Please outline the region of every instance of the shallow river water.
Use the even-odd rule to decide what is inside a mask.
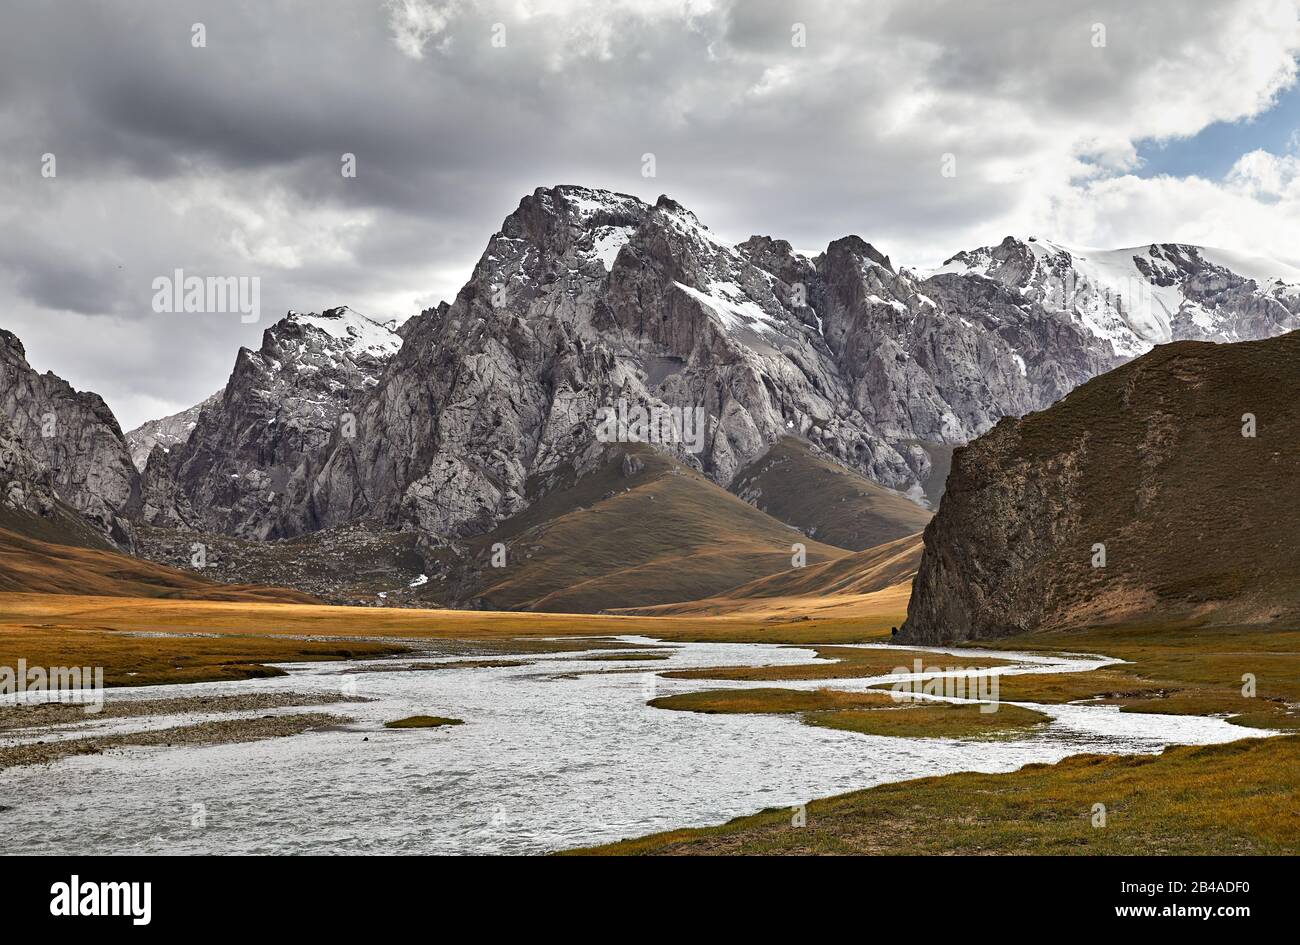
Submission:
[[[1053,722],[1020,739],[991,741],[875,737],[802,725],[796,716],[699,714],[649,708],[646,699],[679,692],[753,685],[860,690],[886,678],[797,683],[733,683],[659,678],[657,672],[690,667],[805,663],[817,660],[811,649],[759,644],[666,643],[626,636],[625,643],[661,645],[672,657],[655,662],[585,661],[576,653],[518,656],[532,665],[403,672],[398,667],[435,657],[367,663],[291,664],[288,677],[228,683],[152,687],[110,692],[113,699],[262,691],[337,692],[343,686],[375,701],[276,711],[280,713],[327,712],[351,719],[339,728],[258,742],[200,747],[132,748],[0,772],[0,832],[0,851],[7,853],[540,853],[681,827],[710,825],[741,815],[897,780],[958,771],[999,772],[1082,752],[1151,753],[1171,744],[1209,744],[1266,734],[1217,719],[1128,713],[1097,705],[1041,706]],[[990,655],[1022,661],[1008,672],[1085,671],[1111,661],[1094,657],[1058,658],[976,650],[923,650],[953,654],[940,665],[960,665],[961,656]],[[66,728],[77,736],[188,724],[211,716],[91,720]],[[444,715],[466,720],[460,727],[388,731],[382,722],[416,714]],[[0,735],[0,745],[53,736],[46,732]],[[357,666],[392,667],[392,671],[346,673]]]

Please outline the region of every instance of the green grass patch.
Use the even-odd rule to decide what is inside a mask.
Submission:
[[[641,652],[639,653],[608,653],[588,655],[580,658],[585,661],[607,662],[628,661],[655,661],[669,659],[672,654],[667,652]]]
[[[724,713],[794,713],[894,705],[893,698],[882,693],[853,693],[824,689],[805,691],[776,688],[751,688],[753,689],[711,690],[671,695],[650,700],[648,704],[655,708],[713,714]]]
[[[924,738],[1004,737],[1022,734],[1050,720],[1050,716],[1038,711],[1010,705],[999,705],[994,712],[980,712],[980,705],[930,702],[888,709],[848,710],[822,713],[816,712],[805,714],[803,721],[810,725],[871,735]]]
[[[932,702],[900,701],[882,692],[846,692],[828,689],[805,691],[777,688],[755,688],[682,693],[651,700],[648,704],[657,708],[713,714],[799,714],[805,724],[865,734],[905,737],[990,737],[1020,732],[1049,720],[1045,713],[1003,704],[995,712],[980,712],[979,705]]]
[[[1124,659],[1128,662],[1087,673],[1001,676],[999,697],[1005,701],[1052,703],[1091,700],[1120,706],[1123,712],[1225,716],[1235,725],[1291,731],[1300,728],[1300,631],[1280,628],[1205,628],[1181,624],[1147,624],[1034,634],[994,641],[991,647],[1022,650],[1065,650],[1098,652]],[[1253,679],[1254,695],[1246,695],[1247,679]]]
[[[421,715],[417,715],[383,723],[387,729],[431,728],[464,724],[463,720],[444,717]]]

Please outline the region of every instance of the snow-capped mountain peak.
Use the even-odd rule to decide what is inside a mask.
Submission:
[[[1137,356],[1157,344],[1183,339],[1232,341],[1269,336],[1300,327],[1300,269],[1278,261],[1189,244],[1161,243],[1110,250],[1066,245],[1041,238],[1009,236],[998,245],[957,253],[937,271],[992,278],[1074,322],[1113,347],[1115,354],[1125,357]]]
[[[313,329],[338,342],[349,352],[355,354],[367,353],[378,358],[388,358],[401,347],[402,339],[393,328],[359,313],[347,306],[341,306],[318,313],[289,312],[285,318],[292,323]]]
[[[241,349],[225,390],[195,409],[196,417],[165,455],[167,470],[157,469],[145,488],[146,521],[154,525],[191,524],[248,537],[273,537],[285,508],[305,488],[311,462],[337,432],[353,430],[354,412],[365,393],[377,386],[381,373],[404,343],[398,332],[343,305],[317,313],[291,312],[265,330],[259,350]]]

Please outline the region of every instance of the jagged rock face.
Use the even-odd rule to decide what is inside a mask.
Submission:
[[[0,412],[0,528],[26,537],[54,543],[101,549],[114,547],[110,539],[60,497],[55,487],[51,471],[33,456],[4,413]]]
[[[427,309],[414,316],[410,317],[395,328],[396,332],[401,339],[405,340],[423,320],[435,320],[444,318],[450,307],[449,303],[443,301],[433,308]]]
[[[720,243],[687,211],[665,198],[652,208],[631,197],[575,188],[558,188],[529,195],[495,236],[453,305],[437,318],[421,318],[364,413],[356,441],[338,443],[315,486],[304,529],[369,514],[415,522],[425,531],[456,536],[477,533],[522,510],[556,472],[594,463],[599,410],[619,403],[703,411],[708,419],[696,453],[683,441],[658,446],[722,483],[786,429],[802,433],[835,420],[835,376],[824,342],[785,305],[786,287],[742,252]],[[884,444],[871,466],[876,475],[897,480],[910,474],[903,459]]]
[[[392,326],[379,324],[345,307],[318,314],[291,313],[264,332],[260,350],[240,349],[229,383],[219,397],[203,406],[188,438],[164,459],[155,449],[147,469],[143,520],[154,526],[184,525],[250,538],[279,537],[285,512],[297,503],[315,471],[314,463],[335,431],[351,432],[353,413],[362,394],[374,388],[386,363],[401,346],[401,339]]]
[[[194,514],[188,498],[175,476],[168,450],[156,443],[149,455],[142,476],[142,501],[139,520],[158,527],[194,530],[202,524],[198,516]],[[147,550],[142,549],[140,554],[147,554]]]
[[[197,421],[202,410],[219,402],[222,392],[218,391],[202,402],[185,410],[163,418],[149,421],[126,433],[126,439],[135,466],[143,474],[146,469],[146,465],[155,446],[161,447],[165,453],[186,442]]]
[[[1229,625],[1292,619],[1300,612],[1300,534],[1294,527],[1294,472],[1300,462],[1300,417],[1293,408],[1300,396],[1300,332],[1272,339],[1228,345],[1182,342],[1166,345],[1080,387],[1047,411],[1004,421],[956,454],[940,510],[923,535],[925,546],[901,638],[910,643],[944,643],[1116,621],[1169,623],[1185,619]]]
[[[1141,355],[1154,345],[1176,340],[1239,341],[1269,337],[1300,327],[1300,271],[1285,264],[1187,244],[1161,244],[1117,250],[1076,249],[1036,238],[1021,239],[1008,236],[1001,244],[956,254],[939,271],[988,277],[1037,302],[1109,345],[1115,354],[1125,357]]]
[[[840,462],[882,483],[905,489],[929,475],[929,456],[915,441],[961,444],[1004,415],[1036,409],[1118,360],[1084,332],[992,282],[949,278],[923,284],[856,236],[837,241],[816,261],[797,255],[785,241],[756,236],[734,248],[716,239],[690,212],[665,196],[651,207],[630,196],[561,186],[527,196],[491,241],[453,305],[422,314],[362,415],[357,439],[335,442],[295,526],[304,531],[364,516],[413,523],[426,532],[455,536],[480,533],[525,508],[558,470],[592,464],[599,411],[622,402],[653,408],[702,409],[708,420],[698,452],[677,441],[655,444],[723,485],[783,435],[803,436]]]
[[[39,374],[28,365],[22,343],[11,333],[0,329],[0,414],[7,418],[12,433],[22,440],[26,451],[43,475],[47,474],[58,496],[119,547],[130,551],[134,540],[130,521],[140,504],[139,476],[118,423],[99,394],[77,391],[53,373]]]
[[[22,438],[14,430],[7,416],[0,412],[0,505],[10,510],[26,512],[46,518],[54,513],[58,499],[49,469],[38,463],[27,449]]]
[[[991,281],[940,275],[920,283],[908,273],[895,273],[886,257],[854,237],[835,241],[816,262],[821,284],[815,298],[824,321],[826,339],[835,352],[841,371],[852,383],[852,405],[885,436],[895,440],[912,439],[959,445],[989,428],[1001,417],[1042,409],[1071,388],[1120,362],[1102,350],[1089,336]]]

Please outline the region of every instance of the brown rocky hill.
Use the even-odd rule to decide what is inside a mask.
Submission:
[[[925,547],[901,636],[911,643],[948,642],[1119,621],[1193,621],[1216,624],[1261,624],[1300,615],[1300,331],[1267,340],[1224,345],[1199,342],[1171,343],[1085,384],[1046,411],[1004,421],[956,454],[940,509],[924,534]],[[1252,416],[1255,436],[1243,434]]]

